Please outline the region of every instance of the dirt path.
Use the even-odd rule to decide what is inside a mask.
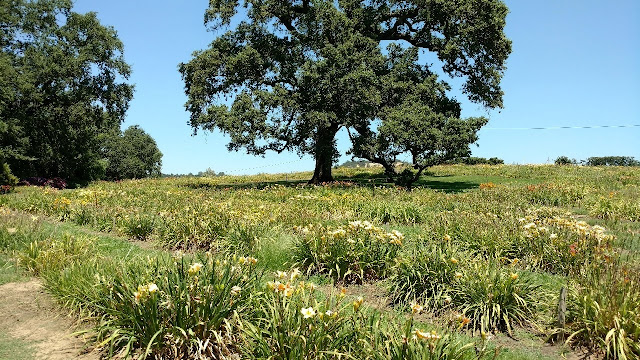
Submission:
[[[0,331],[16,339],[32,344],[35,354],[35,359],[54,360],[74,359],[89,360],[99,359],[99,355],[94,352],[90,354],[83,350],[84,344],[83,340],[72,335],[75,328],[72,320],[60,314],[60,310],[56,306],[50,295],[44,292],[39,281],[33,280],[26,282],[18,282],[8,283],[0,286]]]

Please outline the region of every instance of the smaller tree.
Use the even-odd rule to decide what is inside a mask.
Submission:
[[[0,163],[0,185],[2,185],[15,186],[18,182],[18,178],[13,175],[8,164],[6,163]]]
[[[107,163],[106,172],[106,178],[112,180],[153,177],[161,175],[162,154],[158,148],[154,139],[142,129],[138,125],[127,128],[123,133],[108,134],[104,135],[104,141],[102,151],[103,157]]]
[[[575,165],[578,163],[576,159],[572,159],[568,157],[563,155],[564,156],[559,156],[559,157],[555,159],[555,165]]]

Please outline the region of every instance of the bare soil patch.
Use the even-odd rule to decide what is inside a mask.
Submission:
[[[96,360],[100,358],[97,353],[86,351],[84,340],[71,334],[78,329],[72,319],[61,314],[59,309],[49,294],[45,293],[40,282],[36,280],[31,280],[27,282],[18,282],[8,283],[0,286],[0,331],[14,338],[33,344],[36,358],[46,360],[63,360],[67,359]]]

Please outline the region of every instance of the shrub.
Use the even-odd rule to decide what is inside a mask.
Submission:
[[[63,189],[67,188],[68,184],[64,179],[57,177],[52,178],[34,177],[29,177],[19,182],[18,185],[27,186],[46,186],[51,187],[57,189]]]
[[[7,163],[3,163],[1,164],[0,173],[0,185],[12,187],[16,185],[18,182],[18,178],[12,174],[12,173],[8,164]]]
[[[468,165],[481,165],[479,164],[497,165],[504,164],[504,160],[501,159],[496,157],[487,158],[479,157],[465,157],[463,158],[456,159],[451,162],[452,163],[456,163]]]

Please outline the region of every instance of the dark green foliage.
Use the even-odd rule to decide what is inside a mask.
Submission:
[[[560,157],[556,158],[555,163],[557,165],[573,165],[577,164],[577,160],[573,159],[568,158],[570,157],[564,156],[558,156]]]
[[[501,159],[496,157],[489,158],[477,157],[468,157],[464,158],[458,159],[452,163],[459,163],[469,165],[477,165],[482,164],[493,165],[497,165],[504,164],[504,160]]]
[[[58,177],[79,181],[100,178],[104,172],[104,165],[100,160],[98,134],[107,130],[117,128],[122,120],[132,97],[133,87],[120,81],[128,78],[130,71],[122,56],[123,47],[114,29],[100,25],[95,13],[80,14],[72,12],[72,2],[67,0],[2,1],[0,46],[0,152],[18,177],[22,178],[31,176]]]
[[[152,177],[161,175],[162,154],[159,150],[154,139],[142,129],[138,126],[131,126],[122,133],[118,133],[110,135],[105,135],[102,150],[102,154],[107,161],[106,178],[113,180]]]
[[[331,166],[338,156],[334,137],[339,130],[346,128],[353,143],[352,155],[384,165],[390,178],[396,178],[394,164],[400,154],[410,152],[416,172],[410,179],[419,177],[426,167],[454,158],[469,155],[468,145],[476,141],[476,131],[488,121],[483,118],[460,119],[460,102],[447,96],[449,85],[438,78],[429,65],[418,65],[418,54],[423,49],[433,53],[443,62],[443,71],[451,76],[464,78],[463,92],[473,101],[491,108],[502,107],[502,92],[499,85],[512,45],[503,33],[507,8],[500,0],[478,1],[472,0],[427,2],[405,1],[369,2],[351,1],[245,1],[242,6],[237,0],[211,0],[204,21],[215,29],[231,29],[214,40],[208,49],[195,52],[192,61],[179,65],[188,99],[185,106],[191,114],[189,123],[195,131],[217,129],[230,136],[229,150],[246,149],[247,153],[260,155],[268,151],[294,151],[315,156],[316,164],[312,182],[332,181]],[[232,26],[231,19],[237,14],[246,15],[246,19]],[[233,99],[232,106],[220,105],[217,100],[224,97]],[[389,44],[386,51],[382,50],[383,43]]]
[[[604,157],[591,157],[587,159],[586,165],[591,166],[640,166],[640,162],[633,157],[629,156],[606,156]]]
[[[0,166],[0,185],[4,185],[15,186],[18,182],[18,178],[13,175],[8,164],[3,162]]]

